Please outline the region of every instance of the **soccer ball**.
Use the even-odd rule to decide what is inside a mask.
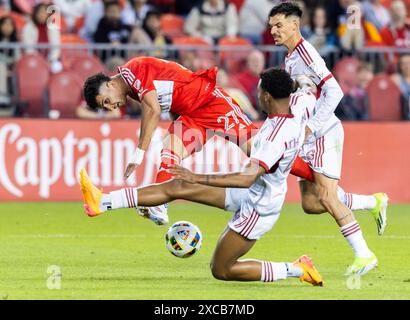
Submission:
[[[174,256],[181,258],[186,258],[192,256],[196,252],[200,250],[202,241],[202,235],[198,227],[190,222],[186,221],[178,221],[170,227],[165,235],[165,239],[167,248]]]

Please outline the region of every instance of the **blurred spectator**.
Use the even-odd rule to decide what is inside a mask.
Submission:
[[[209,41],[217,42],[221,38],[227,36],[233,37],[237,35],[238,31],[238,17],[235,6],[223,0],[204,0],[200,6],[194,7],[186,18],[185,27],[185,32],[191,36],[196,37],[201,37]]]
[[[394,47],[403,48],[410,48],[410,29],[408,25],[406,25],[407,13],[405,5],[402,0],[394,0],[391,5],[390,11],[392,20],[389,26],[384,27],[381,31],[382,38],[385,45]]]
[[[38,44],[48,44],[54,46],[49,50],[40,50],[41,53],[48,55],[48,59],[51,64],[51,68],[52,72],[58,72],[62,70],[62,63],[59,61],[61,53],[59,46],[60,44],[60,30],[56,27],[48,27],[47,22],[49,15],[47,12],[47,5],[42,3],[37,5],[33,8],[33,12],[31,18],[24,26],[22,32],[22,42],[26,45],[30,45],[26,52],[33,52],[37,51],[31,46]]]
[[[334,49],[337,43],[337,37],[331,30],[328,26],[327,21],[327,15],[326,11],[324,7],[316,7],[311,14],[310,25],[306,26],[301,29],[302,34],[306,40],[310,42],[319,52],[323,56],[328,54],[329,50]]]
[[[337,116],[342,120],[358,121],[361,120],[368,120],[368,103],[367,88],[369,83],[374,77],[374,68],[372,64],[366,62],[362,62],[359,66],[357,72],[357,80],[355,85],[351,87],[349,91],[343,98],[335,112]]]
[[[197,6],[201,5],[199,4],[204,0],[178,0],[176,1],[175,2],[175,13],[184,17],[186,17],[192,9],[193,7]]]
[[[144,45],[148,46],[152,44],[152,42],[150,38],[146,32],[141,28],[143,27],[133,27],[132,31],[131,32],[129,40],[129,44],[133,44]],[[137,49],[127,50],[127,58],[130,59],[137,56],[147,55],[150,53],[146,50]]]
[[[117,119],[121,118],[121,112],[119,109],[115,109],[109,112],[102,109],[100,109],[96,111],[94,111],[88,108],[86,102],[82,101],[80,105],[76,107],[76,112],[75,110],[76,117],[83,119]]]
[[[10,44],[18,42],[17,35],[17,31],[16,26],[13,19],[9,16],[5,16],[0,18],[0,43],[5,44],[10,43]],[[11,69],[15,62],[19,59],[20,55],[19,50],[15,49],[0,49],[0,61],[6,64],[9,70]]]
[[[82,18],[86,13],[89,9],[91,4],[91,0],[53,0],[54,4],[58,6],[61,14],[64,18],[67,25],[68,31],[73,31],[73,30],[78,19]]]
[[[0,49],[0,106],[9,106],[11,99],[11,92],[9,88],[9,72],[19,57],[20,53],[17,49]],[[5,17],[0,18],[0,44],[17,43],[17,33],[15,24],[12,18],[8,16],[3,16]],[[11,115],[11,108],[7,108],[7,112],[4,108],[0,108],[0,115]]]
[[[279,1],[265,0],[245,0],[244,4],[243,4],[239,13],[239,32],[240,36],[249,40],[256,45],[261,43],[262,39],[262,35],[266,28],[268,17],[270,10]]]
[[[127,25],[134,26],[142,26],[144,20],[148,12],[154,9],[151,5],[147,4],[147,0],[129,0],[125,6],[121,13],[121,18],[123,23]]]
[[[339,2],[345,13],[338,15],[339,22],[337,30],[337,33],[341,47],[343,50],[350,52],[364,48],[365,42],[365,33],[362,27],[362,23],[360,13],[361,8],[360,3],[354,0],[342,0]],[[357,25],[349,25],[353,23]]]
[[[105,4],[105,13],[104,17],[100,21],[96,31],[94,35],[94,41],[97,43],[109,43],[113,45],[113,49],[110,53],[118,54],[125,57],[125,52],[117,52],[119,51],[114,49],[116,45],[127,43],[129,39],[131,31],[129,26],[123,24],[120,17],[121,13],[121,9],[119,3],[115,1],[112,1]],[[102,57],[102,58],[105,61],[108,52],[104,51]]]
[[[398,73],[393,75],[392,74],[392,79],[397,85],[400,89],[401,93],[402,106],[403,114],[403,118],[410,121],[410,54],[404,54],[399,58]]]
[[[171,40],[166,36],[162,32],[160,26],[160,13],[155,11],[150,11],[152,12],[148,12],[143,22],[143,29],[147,34],[151,40],[152,44],[158,47],[163,47],[169,44],[171,44]],[[168,55],[166,50],[158,49],[150,52],[149,55],[159,58],[166,58]]]
[[[89,42],[93,42],[94,38],[93,38],[95,33],[97,29],[98,24],[103,17],[104,16],[105,4],[110,2],[113,0],[94,0],[85,15],[84,20],[84,27],[80,30],[80,34],[83,38],[88,40]]]
[[[175,4],[181,0],[149,0],[149,2],[154,8],[162,13],[174,13],[175,11]]]
[[[265,56],[261,51],[257,50],[253,50],[249,55],[247,59],[246,70],[238,74],[234,77],[240,84],[244,89],[248,96],[253,106],[257,106],[257,86],[260,78],[260,74],[263,70],[265,66]]]
[[[362,3],[363,15],[365,20],[373,24],[379,31],[390,23],[390,15],[388,9],[384,7],[380,0],[367,0]]]
[[[218,69],[216,84],[221,87],[238,103],[241,108],[245,113],[251,120],[256,120],[260,117],[258,113],[253,106],[246,94],[240,89],[236,87],[227,73],[224,69]]]

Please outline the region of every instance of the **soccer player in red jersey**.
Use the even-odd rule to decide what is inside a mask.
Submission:
[[[155,182],[160,183],[170,180],[172,176],[167,169],[172,164],[179,164],[181,160],[200,150],[205,142],[215,133],[235,143],[249,154],[248,142],[252,136],[257,131],[255,126],[242,111],[236,102],[221,88],[216,86],[217,67],[196,72],[191,71],[177,63],[150,57],[136,57],[119,68],[119,74],[111,78],[101,73],[88,78],[84,85],[84,95],[89,107],[96,110],[100,108],[107,110],[113,110],[125,105],[127,96],[140,102],[142,107],[141,129],[138,147],[126,169],[125,178],[129,177],[142,160],[160,119],[160,113],[170,113],[179,117],[172,122],[164,139],[160,168]],[[166,224],[168,220],[166,204],[150,208],[140,208],[139,213],[149,218],[158,224]]]

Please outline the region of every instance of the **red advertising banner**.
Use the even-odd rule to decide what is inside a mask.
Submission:
[[[127,161],[137,146],[140,121],[104,121],[13,119],[0,120],[0,200],[19,201],[81,201],[81,195],[77,181],[78,172],[83,166],[87,169],[93,182],[107,191],[127,186],[153,184],[159,163],[163,137],[169,124],[164,121],[156,132],[143,163],[132,177],[125,182],[123,176]],[[348,192],[366,194],[381,191],[387,192],[393,202],[410,202],[410,188],[408,187],[410,178],[410,123],[346,123],[345,129],[344,169],[341,185]],[[185,160],[182,164],[198,173],[239,171],[247,159],[235,145],[216,137],[207,143],[202,151]],[[295,177],[289,177],[288,201],[294,202],[300,199]]]

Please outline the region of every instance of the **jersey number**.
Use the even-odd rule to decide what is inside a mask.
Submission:
[[[234,111],[230,111],[224,116],[220,116],[217,118],[217,122],[220,123],[224,122],[224,125],[225,131],[228,131],[235,127],[235,124],[239,124],[239,121]],[[232,122],[230,119],[231,117],[233,120]]]

